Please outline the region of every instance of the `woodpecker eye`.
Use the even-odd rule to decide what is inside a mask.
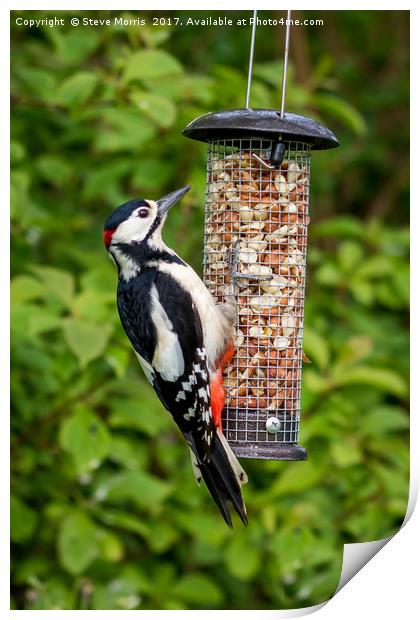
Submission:
[[[138,212],[138,216],[141,218],[147,218],[149,214],[149,210],[146,208],[140,208]]]

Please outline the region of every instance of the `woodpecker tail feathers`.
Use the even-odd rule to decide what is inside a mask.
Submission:
[[[242,495],[241,486],[247,482],[247,477],[245,472],[234,455],[227,441],[220,430],[217,428],[210,454],[210,460],[207,462],[200,462],[199,465],[203,479],[228,526],[232,528],[232,521],[229,508],[229,502],[231,502],[242,521],[246,526],[248,522],[246,509]]]
[[[191,448],[189,448],[192,465],[192,467],[195,479],[198,485],[200,485],[202,479],[202,475],[198,461],[198,460],[193,451]]]
[[[238,460],[234,454],[227,440],[221,431],[217,428],[217,435],[222,444],[228,458],[230,464],[235,474],[235,476],[240,486],[244,485],[248,482],[248,478],[246,473],[240,464]]]

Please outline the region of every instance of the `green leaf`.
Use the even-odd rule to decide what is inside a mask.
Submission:
[[[132,514],[118,510],[107,508],[106,512],[101,512],[98,517],[104,523],[108,526],[125,530],[129,532],[133,532],[142,537],[148,538],[150,534],[150,525],[145,522],[144,519],[138,517]]]
[[[98,546],[101,557],[106,561],[113,563],[119,562],[123,559],[124,555],[124,547],[119,537],[113,533],[109,531],[103,530],[99,530],[97,537],[98,542]]]
[[[124,377],[126,373],[128,365],[131,361],[131,357],[129,355],[129,351],[127,348],[120,346],[111,346],[113,345],[107,347],[104,358],[107,363],[111,366],[114,371],[115,375],[120,378]]]
[[[213,608],[218,607],[223,602],[223,594],[215,582],[205,575],[198,572],[182,576],[173,589],[172,594],[191,604],[198,605],[203,608],[206,606]]]
[[[21,275],[14,278],[11,282],[11,300],[13,304],[18,304],[35,299],[41,299],[45,293],[45,287],[37,280],[27,275]]]
[[[171,491],[171,485],[164,481],[143,471],[128,471],[110,477],[105,481],[99,485],[95,492],[95,497],[100,501],[108,501],[112,503],[123,503],[128,500],[136,503],[139,507],[151,510],[153,512],[168,496]]]
[[[279,60],[272,61],[263,63],[255,63],[254,68],[254,73],[256,77],[258,77],[274,87],[277,88],[279,83],[278,81],[279,77],[282,73],[283,69],[283,62]]]
[[[359,361],[368,357],[372,352],[374,348],[374,340],[368,335],[363,335],[359,336],[354,336],[348,339],[341,347],[337,358],[334,365],[336,370],[340,367],[344,367],[352,365]]]
[[[57,102],[62,105],[69,107],[76,107],[81,105],[87,101],[92,94],[98,81],[98,79],[94,72],[81,71],[72,75],[61,84],[57,93]]]
[[[363,459],[363,455],[359,447],[353,443],[349,441],[340,440],[342,441],[338,441],[331,446],[331,455],[334,462],[338,467],[344,468],[352,466],[361,463]]]
[[[20,142],[12,140],[10,144],[10,155],[11,165],[15,165],[21,162],[25,159],[26,155],[26,150],[24,145]]]
[[[329,383],[327,379],[319,372],[308,367],[306,367],[303,373],[304,391],[302,397],[302,402],[306,403],[304,407],[310,407],[312,401],[311,396],[324,392],[329,389]]]
[[[334,370],[333,375],[335,382],[341,386],[358,384],[370,386],[395,396],[403,398],[407,396],[407,385],[403,378],[395,371],[387,368],[381,368],[366,366],[359,366],[359,367]]]
[[[145,453],[139,449],[139,442],[135,440],[122,435],[120,436],[113,433],[108,452],[108,458],[113,461],[129,469],[134,470],[145,465],[146,459]]]
[[[98,555],[97,529],[94,523],[88,516],[81,512],[74,512],[67,517],[62,523],[58,535],[58,555],[61,566],[72,575],[78,575],[84,572]]]
[[[102,355],[112,332],[112,327],[109,325],[98,326],[85,320],[73,319],[66,319],[63,323],[63,330],[65,339],[71,351],[75,354],[79,361],[80,367],[86,367],[88,363]]]
[[[11,216],[19,221],[21,218],[21,214],[26,212],[29,203],[29,191],[31,180],[28,174],[21,170],[12,170],[10,177]]]
[[[105,293],[107,292],[102,293],[96,290],[90,289],[85,289],[75,297],[71,306],[72,315],[80,319],[85,319],[97,323],[97,322],[109,320],[109,303],[115,304],[115,295],[113,292]]]
[[[47,611],[56,610],[74,610],[76,603],[74,592],[68,587],[58,578],[53,576],[48,578],[41,583],[36,579],[33,590],[31,590],[31,596],[28,609],[35,610],[43,610]]]
[[[361,261],[363,254],[362,246],[354,241],[344,241],[338,246],[337,253],[338,259],[343,269],[347,272],[351,272],[358,264]]]
[[[375,474],[380,480],[385,487],[390,497],[400,497],[407,498],[409,487],[409,480],[402,469],[390,468],[380,464],[375,464],[372,469]]]
[[[100,116],[103,120],[105,125],[96,135],[95,142],[95,146],[97,150],[102,152],[111,153],[129,150],[137,151],[147,142],[156,135],[156,130],[155,125],[141,115],[135,110],[108,109],[101,112]]]
[[[225,552],[225,559],[228,570],[236,578],[247,581],[253,578],[259,570],[260,566],[260,554],[256,545],[249,544],[247,537],[241,536],[236,536]]]
[[[59,438],[60,444],[62,448],[70,453],[73,458],[79,473],[96,469],[107,455],[110,441],[110,437],[107,428],[100,419],[95,414],[84,407],[79,406],[78,410],[71,416],[65,419],[61,426]]]
[[[73,275],[66,271],[52,267],[42,266],[32,267],[32,270],[44,285],[46,289],[50,293],[65,306],[69,306],[73,298],[75,289],[75,284]]]
[[[360,278],[378,279],[388,275],[394,271],[395,267],[390,257],[378,255],[364,258],[363,262],[357,271],[357,276]]]
[[[290,464],[280,477],[273,483],[270,489],[270,496],[277,496],[299,492],[312,487],[317,484],[324,474],[322,467],[319,463],[315,464],[309,461]]]
[[[342,238],[363,238],[364,234],[364,227],[361,221],[349,216],[340,216],[326,219],[326,220],[318,224],[314,228],[314,235],[317,237],[321,237],[328,236]]]
[[[14,495],[11,495],[10,502],[10,516],[11,540],[14,542],[21,543],[25,542],[31,538],[37,526],[38,520],[36,512],[30,508],[20,499]]]
[[[149,158],[140,162],[133,172],[132,181],[133,186],[137,188],[142,192],[148,192],[155,193],[159,192],[161,188],[167,184],[173,173],[171,162],[161,161]]]
[[[174,124],[176,118],[177,112],[175,105],[168,99],[162,96],[144,91],[136,91],[129,96],[131,100],[140,111],[142,113],[156,123],[159,127],[168,128]]]
[[[78,27],[67,30],[56,28],[47,28],[44,33],[53,41],[55,49],[54,51],[58,62],[69,65],[70,71],[81,63],[86,62],[87,58],[92,54],[98,45],[101,39],[101,34],[99,29],[82,27]]]
[[[120,184],[126,174],[133,169],[130,162],[126,160],[121,160],[114,157],[111,162],[96,166],[88,171],[85,177],[82,193],[83,197],[87,200],[97,199],[98,198],[111,199],[118,190]]]
[[[74,172],[74,170],[70,163],[66,161],[62,158],[54,155],[44,155],[36,160],[36,168],[42,178],[46,180],[54,186],[60,187],[69,182]]]
[[[361,425],[360,429],[363,436],[370,436],[374,437],[378,435],[408,430],[410,424],[409,415],[404,409],[393,406],[383,405],[365,413],[361,421]]]
[[[149,546],[152,551],[156,553],[163,553],[169,549],[178,538],[179,536],[178,530],[167,523],[163,522],[152,522],[150,525],[148,535],[147,537]]]
[[[160,403],[156,398],[152,391],[146,388],[147,392],[143,394],[142,400],[114,399],[109,403],[112,409],[109,423],[112,428],[132,428],[140,431],[152,437],[157,437],[165,429],[171,426],[170,418]]]
[[[357,301],[362,304],[368,306],[372,304],[374,299],[374,291],[372,286],[370,282],[359,280],[355,278],[350,280],[349,285],[349,289]]]
[[[183,103],[190,101],[197,101],[204,105],[212,105],[215,91],[215,83],[213,79],[207,76],[188,74],[184,74],[157,80],[148,80],[145,84],[149,90],[162,95],[174,102]]]
[[[316,273],[316,278],[319,283],[324,286],[329,287],[334,287],[340,285],[342,282],[342,274],[335,264],[331,262],[326,262],[319,267]]]
[[[11,311],[11,319],[13,327],[13,332],[28,337],[32,337],[61,328],[62,326],[62,317],[49,310],[46,310],[44,306],[27,303],[23,304],[13,304]]]
[[[327,339],[312,329],[306,326],[304,330],[304,349],[309,359],[318,365],[321,369],[325,369],[328,365],[330,357]]]
[[[93,608],[97,610],[130,610],[138,608],[142,602],[142,592],[145,588],[145,580],[142,576],[135,574],[131,569],[125,570],[123,569],[118,571],[118,575],[105,585],[101,585],[98,581],[93,593]]]
[[[167,76],[180,74],[183,70],[181,65],[178,60],[163,50],[144,50],[133,53],[127,60],[123,75],[123,80],[127,83],[136,80],[142,80],[155,79]]]
[[[329,115],[333,115],[353,130],[356,135],[361,136],[365,135],[367,131],[367,126],[364,118],[351,104],[336,96],[325,93],[310,94],[310,103]]]

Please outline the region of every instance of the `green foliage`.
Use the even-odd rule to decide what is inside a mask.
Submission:
[[[195,486],[187,453],[169,417],[142,376],[118,320],[115,302],[116,273],[102,246],[102,222],[116,205],[135,196],[157,198],[188,182],[194,187],[167,221],[165,239],[200,271],[205,179],[205,147],[181,137],[182,128],[199,113],[244,105],[249,29],[169,28],[147,26],[143,28],[12,28],[12,324],[12,569],[13,605],[19,609],[115,609],[290,608],[317,604],[333,594],[340,576],[343,543],[377,539],[396,531],[405,515],[408,488],[408,375],[407,80],[407,15],[403,12],[336,12],[308,12],[305,17],[326,19],[325,28],[300,29],[292,36],[302,54],[292,52],[287,109],[320,117],[339,134],[341,149],[313,154],[312,195],[304,349],[312,362],[303,372],[302,441],[310,456],[304,463],[245,462],[250,481],[245,491],[251,525],[245,529],[237,522],[233,532],[226,528],[205,490]],[[281,65],[273,28],[259,29],[252,99],[254,106],[278,106]],[[80,12],[80,17],[115,17],[104,12]],[[50,16],[44,10],[33,17]]]

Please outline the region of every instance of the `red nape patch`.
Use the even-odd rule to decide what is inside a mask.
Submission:
[[[222,431],[222,425],[221,420],[222,412],[224,407],[225,399],[225,391],[223,387],[222,371],[219,369],[216,373],[211,382],[210,386],[211,402],[211,406],[212,418],[217,427]]]
[[[107,248],[108,248],[111,243],[113,234],[114,234],[115,230],[116,229],[110,229],[108,230],[104,230],[103,237],[104,243]]]

